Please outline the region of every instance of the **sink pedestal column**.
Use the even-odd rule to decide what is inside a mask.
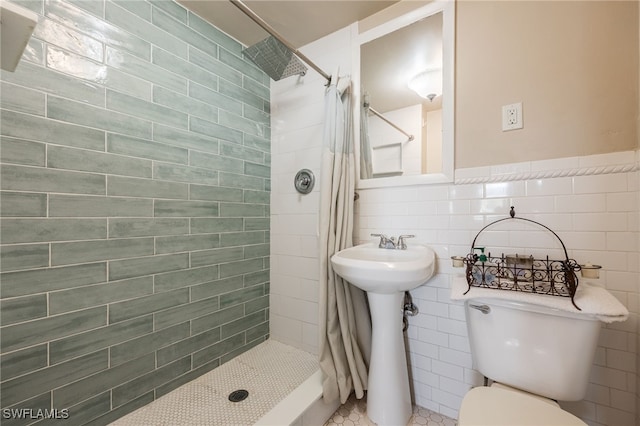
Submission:
[[[406,425],[412,415],[412,407],[402,326],[404,292],[397,292],[386,294],[367,292],[372,317],[372,345],[368,384],[367,403],[367,416],[379,426],[394,425],[392,426]]]

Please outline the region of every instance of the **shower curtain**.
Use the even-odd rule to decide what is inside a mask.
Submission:
[[[372,154],[369,133],[369,106],[368,95],[363,95],[364,101],[360,113],[360,171],[361,179],[373,178],[372,163]]]
[[[371,326],[365,292],[349,284],[334,272],[330,262],[331,256],[341,250],[352,246],[355,179],[355,161],[353,149],[352,120],[350,100],[350,80],[340,77],[335,73],[325,95],[325,119],[321,179],[320,222],[320,366],[323,372],[323,398],[328,402],[339,398],[343,404],[354,390],[357,398],[362,398],[367,387],[370,346]]]

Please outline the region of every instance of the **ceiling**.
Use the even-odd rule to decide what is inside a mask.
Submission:
[[[296,0],[287,1],[245,1],[244,3],[295,47],[299,48],[347,26],[352,23],[363,19],[397,2],[398,1],[360,0],[340,1]],[[211,23],[246,46],[251,45],[267,37],[267,33],[227,0],[177,0],[183,5]]]

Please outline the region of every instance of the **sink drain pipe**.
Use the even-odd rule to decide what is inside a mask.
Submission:
[[[416,316],[419,312],[418,308],[413,302],[411,294],[407,291],[405,291],[404,303],[403,308],[403,333],[409,328],[408,316]]]

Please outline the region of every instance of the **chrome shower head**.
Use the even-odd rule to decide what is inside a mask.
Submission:
[[[290,49],[274,37],[271,36],[243,50],[243,54],[246,56],[275,81],[294,75],[305,75],[307,68]]]

